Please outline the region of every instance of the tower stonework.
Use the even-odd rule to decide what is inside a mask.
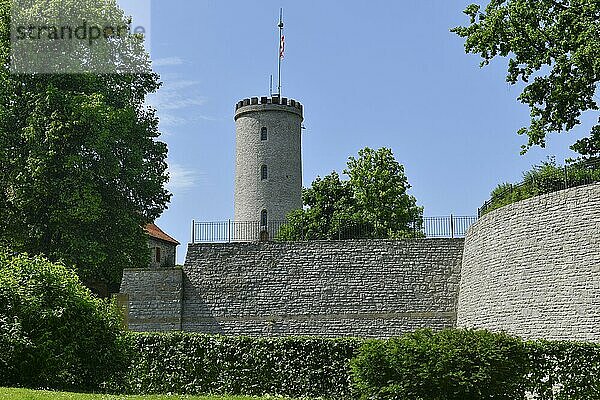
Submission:
[[[260,223],[261,229],[275,223],[285,220],[286,215],[291,211],[302,208],[302,174],[301,133],[303,117],[303,105],[295,100],[274,96],[245,99],[237,103],[235,109],[236,137],[236,160],[234,214],[234,221]]]

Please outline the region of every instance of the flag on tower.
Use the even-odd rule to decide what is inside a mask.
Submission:
[[[284,58],[285,44],[285,36],[283,35],[281,36],[280,47],[280,58],[282,59]]]

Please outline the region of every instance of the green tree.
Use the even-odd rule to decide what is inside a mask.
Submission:
[[[84,282],[104,281],[114,288],[118,287],[123,267],[146,266],[149,260],[146,237],[142,226],[158,217],[166,207],[171,195],[165,190],[167,146],[156,139],[160,135],[155,111],[144,105],[145,96],[160,87],[158,75],[150,72],[135,74],[11,74],[9,70],[10,1],[0,0],[0,207],[0,242],[16,251],[44,255],[54,261],[59,260],[74,267]],[[133,53],[139,62],[151,63],[139,44],[125,51]],[[102,1],[103,7],[112,12],[116,12],[112,1]],[[61,2],[54,0],[48,7]]]
[[[375,227],[376,235],[380,237],[392,237],[411,233],[412,222],[422,221],[423,208],[416,205],[416,199],[412,196],[407,194],[407,190],[411,187],[404,172],[404,166],[398,163],[390,149],[386,148],[374,150],[367,147],[359,151],[358,158],[350,157],[345,172],[350,178],[349,185],[353,190],[354,198],[356,202],[356,211],[360,221],[364,221]]]
[[[292,211],[287,217],[287,222],[280,231],[278,237],[285,240],[320,239],[332,239],[339,238],[341,228],[350,224],[354,225],[360,223],[354,214],[356,204],[351,187],[348,181],[341,181],[337,172],[333,172],[323,178],[317,177],[310,188],[304,188],[302,193],[303,203],[307,209]]]
[[[303,203],[306,209],[294,211],[287,216],[288,223],[279,231],[279,239],[286,240],[342,239],[363,238],[393,238],[415,236],[415,231],[419,232],[422,225],[423,208],[416,205],[416,199],[406,193],[410,186],[404,172],[404,167],[395,160],[392,151],[386,148],[375,150],[366,148],[359,151],[358,158],[350,157],[344,172],[350,179],[342,181],[335,171],[323,178],[317,177],[311,187],[303,189]]]
[[[82,286],[76,274],[62,265],[52,263],[40,257],[31,258],[26,255],[14,255],[0,249],[0,386],[19,386],[79,390],[98,390],[109,385],[116,385],[124,379],[128,365],[127,338],[122,329],[121,315],[114,305],[105,300],[93,298],[89,290]]]
[[[598,104],[594,97],[600,80],[600,3],[596,0],[492,0],[482,12],[478,4],[469,5],[464,12],[470,17],[470,25],[466,27],[456,27],[451,31],[466,39],[465,48],[467,53],[479,54],[482,58],[482,66],[489,64],[496,56],[509,57],[507,81],[513,85],[520,81],[527,84],[518,99],[529,106],[531,113],[531,126],[520,129],[517,133],[528,135],[528,144],[522,146],[523,154],[533,145],[544,147],[547,133],[569,131],[579,124],[582,113],[588,111],[598,111]],[[571,148],[583,155],[590,157],[600,155],[600,124],[592,128],[589,137],[577,141]]]

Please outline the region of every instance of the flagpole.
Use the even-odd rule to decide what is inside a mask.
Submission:
[[[280,17],[278,26],[279,28],[279,38],[278,61],[278,92],[280,98],[281,96],[281,75],[282,53],[282,45],[283,29],[284,25],[283,20],[283,10],[281,7],[280,12]]]

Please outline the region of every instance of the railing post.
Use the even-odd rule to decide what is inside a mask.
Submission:
[[[196,221],[192,220],[192,224],[191,237],[191,243],[194,244],[195,242],[195,222]]]
[[[412,237],[413,239],[417,238],[417,217],[415,216],[412,221],[412,225],[413,229],[412,228],[413,237]],[[424,225],[424,220],[423,223]]]
[[[231,243],[231,219],[228,219],[228,242]]]
[[[454,221],[453,214],[451,214],[450,217],[450,225],[451,233],[451,237],[453,240],[455,235],[454,228]]]
[[[564,184],[565,184],[564,188],[567,189],[568,189],[568,170],[567,165],[564,165]]]

